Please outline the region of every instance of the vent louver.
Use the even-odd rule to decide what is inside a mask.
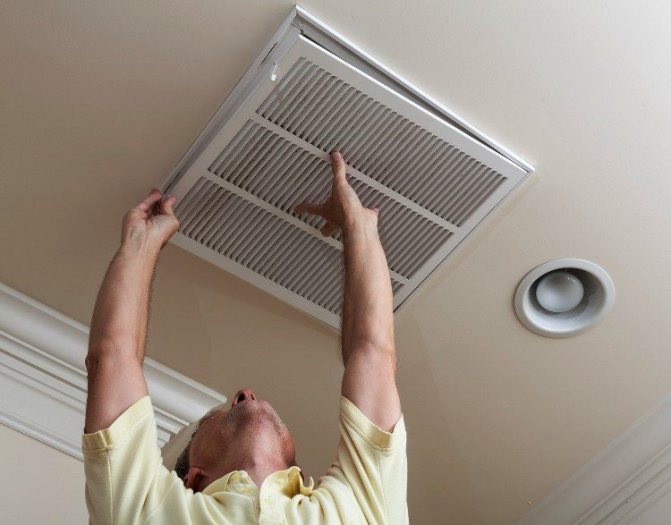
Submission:
[[[179,198],[176,212],[182,225],[173,242],[337,328],[339,323],[343,286],[342,237],[325,238],[320,235],[321,218],[294,215],[292,209],[303,200],[322,201],[329,195],[332,180],[327,153],[335,149],[344,153],[351,184],[365,206],[380,208],[380,234],[390,268],[396,308],[528,173],[492,146],[463,131],[465,123],[456,126],[399,93],[302,36],[293,18],[267,47],[270,53],[259,58],[178,166],[164,187]]]
[[[327,153],[334,150],[342,151],[349,165],[459,227],[482,204],[506,178],[473,158],[324,70],[304,59],[300,59],[256,112],[263,117]]]
[[[342,260],[340,251],[267,211],[205,179],[200,179],[188,193],[177,207],[176,212],[181,221],[180,231],[189,238],[226,257],[335,314],[340,314],[339,297],[342,293]],[[311,253],[309,258],[300,254]]]
[[[295,206],[307,199],[321,201],[328,197],[332,180],[331,169],[327,162],[284,139],[258,124],[248,121],[210,167],[209,171],[224,179],[228,182],[287,213],[291,213]],[[380,219],[379,229],[391,269],[410,279],[430,254],[449,238],[451,232],[446,230],[361,181],[354,179],[350,181],[365,206],[378,206],[384,211]],[[312,215],[299,218],[316,229],[323,227],[323,220]],[[340,240],[339,234],[335,237]]]

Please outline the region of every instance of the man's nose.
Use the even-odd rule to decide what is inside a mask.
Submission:
[[[256,397],[253,391],[250,389],[245,388],[238,391],[233,398],[232,403],[233,408],[239,403],[243,401],[250,400],[256,400]]]

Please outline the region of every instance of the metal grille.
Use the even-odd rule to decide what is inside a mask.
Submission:
[[[352,167],[422,206],[433,213],[458,226],[467,221],[478,207],[504,182],[506,178],[468,155],[306,59],[299,59],[257,110],[257,114],[325,152],[340,150]]]
[[[200,179],[176,208],[176,213],[180,221],[180,232],[222,255],[328,310],[339,315],[343,288],[343,265],[341,252],[304,231],[259,207],[205,179]]]
[[[416,91],[399,78],[390,84],[357,68],[362,62],[349,63],[310,39],[296,34],[293,26],[248,71],[176,167],[163,189],[177,196],[181,230],[173,242],[323,322],[338,329],[343,289],[343,235],[339,232],[327,239],[320,234],[324,220],[304,213],[298,217],[293,210],[302,201],[323,202],[330,194],[333,182],[328,153],[336,148],[344,154],[350,184],[366,208],[380,208],[378,228],[389,266],[396,310],[484,219],[529,174],[471,126],[425,97],[420,107],[405,96]],[[379,66],[361,56],[360,60],[376,71]]]
[[[191,239],[282,286],[337,315],[341,313],[344,278],[343,257],[341,251],[239,196],[202,177],[178,204],[175,212],[180,221],[180,232]],[[403,284],[391,279],[393,293],[397,292]]]
[[[282,138],[254,121],[248,121],[212,164],[209,171],[260,199],[290,214],[296,205],[305,200],[320,202],[327,198],[330,192],[332,178],[330,165],[320,158]],[[390,268],[406,278],[411,278],[427,260],[453,233],[448,231],[359,180],[352,177],[351,183],[365,207],[380,207],[379,230]],[[299,219],[316,228],[323,226],[324,221],[319,217],[303,215]],[[335,238],[342,240],[339,233]]]

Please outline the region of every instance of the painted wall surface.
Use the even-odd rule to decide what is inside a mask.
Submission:
[[[42,443],[0,424],[0,464],[3,475],[0,484],[0,523],[7,525],[75,525],[88,523],[88,517],[84,496],[84,476],[83,463]]]

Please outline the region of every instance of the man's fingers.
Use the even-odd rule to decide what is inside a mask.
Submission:
[[[160,206],[160,213],[166,215],[174,215],[173,207],[176,201],[176,197],[170,196],[161,201]]]
[[[341,153],[337,151],[330,153],[330,155],[333,174],[335,179],[338,180],[346,181],[346,165],[343,158]]]
[[[297,214],[308,213],[315,215],[323,215],[323,204],[312,203],[308,202],[303,202],[296,206],[294,210]]]
[[[148,212],[151,208],[153,206],[160,200],[162,196],[160,191],[154,188],[148,195],[136,208],[143,212]]]
[[[328,237],[330,236],[338,230],[339,226],[335,223],[329,221],[320,230],[323,236]]]

